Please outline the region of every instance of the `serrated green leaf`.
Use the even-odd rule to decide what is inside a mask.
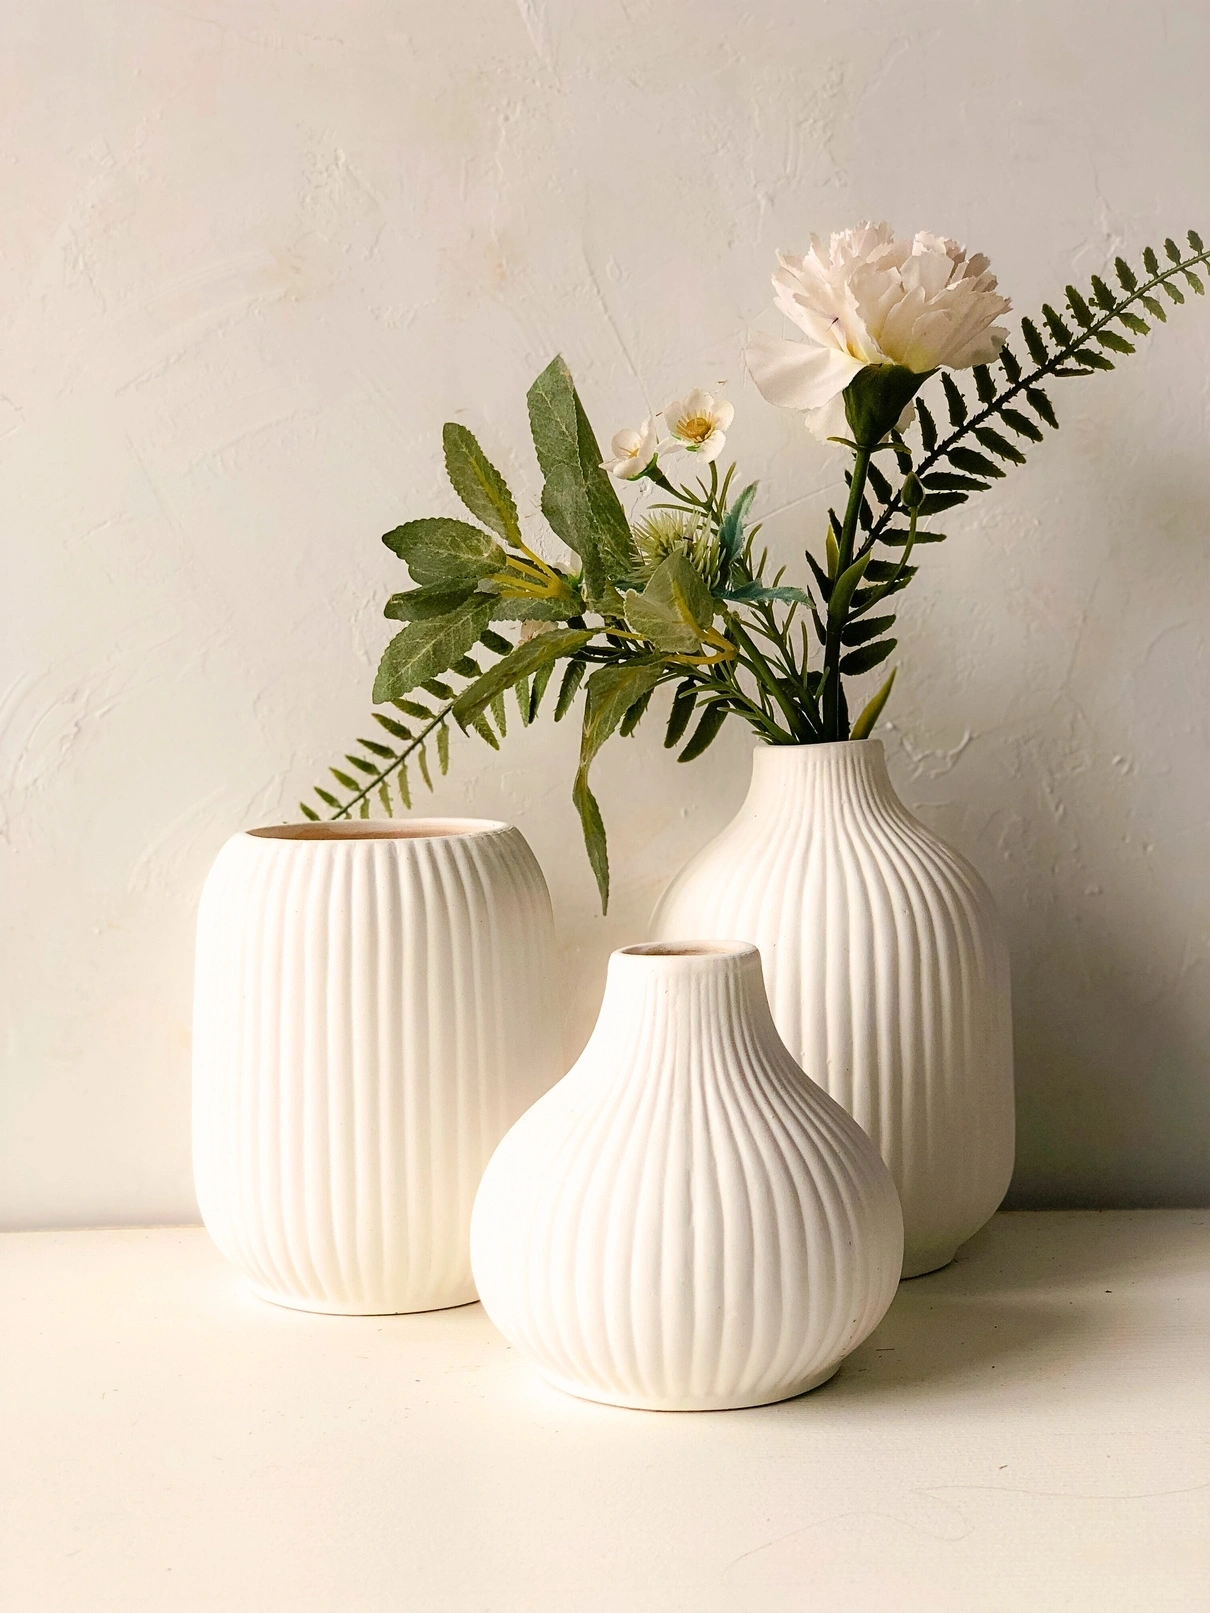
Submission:
[[[1023,436],[1032,441],[1039,442],[1043,441],[1043,434],[1033,420],[1020,411],[1009,407],[1002,407],[999,413],[1002,420],[1019,435]]]
[[[387,601],[382,614],[389,619],[408,621],[426,619],[447,614],[473,597],[476,591],[473,586],[453,586],[442,584],[418,588],[394,594]]]
[[[633,573],[636,556],[631,530],[609,475],[601,467],[601,453],[565,362],[558,355],[533,383],[527,396],[532,436],[545,481],[541,508],[553,530],[582,558],[585,590],[591,603],[612,607],[617,597],[614,582]]]
[[[1137,277],[1126,261],[1120,256],[1115,259],[1115,269],[1120,283],[1125,291],[1132,292],[1136,290],[1138,283]]]
[[[1198,234],[1191,230],[1187,232],[1187,240],[1192,250],[1196,253],[1200,254],[1205,251],[1202,240]]]
[[[884,708],[893,686],[898,669],[894,669],[879,690],[864,708],[852,726],[851,739],[856,741],[868,738]]]
[[[1117,306],[1117,299],[1112,291],[1101,277],[1094,275],[1090,278],[1095,300],[1099,308],[1105,312],[1113,313]]]
[[[893,614],[883,616],[863,618],[846,625],[841,635],[841,643],[847,646],[855,646],[864,644],[888,631],[898,618]]]
[[[1058,422],[1051,404],[1046,394],[1040,388],[1026,388],[1024,394],[1025,398],[1043,420],[1054,429],[1058,429]]]
[[[1053,307],[1048,304],[1042,304],[1042,314],[1048,330],[1055,343],[1060,346],[1070,345],[1075,339],[1074,335]]]
[[[1160,287],[1173,303],[1178,304],[1183,304],[1185,300],[1184,295],[1177,286],[1168,280],[1160,281]]]
[[[1021,364],[1006,345],[1001,348],[999,355],[999,360],[1011,384],[1015,384],[1020,378],[1022,373]]]
[[[1005,475],[1003,468],[985,455],[966,447],[956,446],[948,451],[947,456],[951,463],[963,471],[986,478],[998,478]]]
[[[1066,372],[1066,373],[1088,373],[1094,370],[1111,370],[1115,367],[1112,361],[1093,348],[1082,348],[1077,350],[1074,356],[1082,362],[1087,368],[1083,371]],[[1065,372],[1058,370],[1053,373],[1060,374]]]
[[[407,699],[396,699],[391,702],[396,708],[408,715],[421,719],[430,720],[435,715],[429,708],[415,701]]]
[[[503,690],[494,696],[490,704],[490,711],[501,737],[507,737],[507,717]]]
[[[385,730],[398,740],[407,741],[413,738],[412,731],[402,724],[380,712],[373,712],[372,716]]]
[[[425,679],[421,686],[426,692],[443,701],[452,701],[455,696],[455,690],[445,682],[435,678]]]
[[[478,734],[494,750],[499,750],[499,742],[495,733],[485,715],[481,714],[469,722],[468,727]]]
[[[455,674],[464,678],[478,677],[482,675],[482,668],[471,656],[467,655],[459,658],[450,669]]]
[[[383,655],[374,685],[373,698],[375,703],[399,701],[413,689],[433,682],[475,643],[486,626],[491,610],[490,598],[476,596],[443,616],[410,623],[391,641]]]
[[[1086,301],[1074,285],[1067,285],[1066,290],[1066,296],[1068,304],[1074,316],[1079,324],[1086,328],[1094,324],[1094,317]]]
[[[317,813],[309,806],[305,802],[300,802],[299,806],[302,813],[308,820],[313,822],[320,821]]]
[[[453,705],[452,714],[461,727],[466,728],[500,695],[520,679],[528,676],[587,645],[596,634],[592,629],[557,629],[550,632],[538,634],[512,650],[458,696]]]
[[[1145,267],[1149,275],[1154,276],[1158,274],[1159,270],[1159,263],[1158,258],[1154,250],[1150,246],[1144,250],[1143,259]]]
[[[871,559],[867,566],[864,581],[871,583],[881,583],[892,580],[899,572],[901,563],[897,561],[875,560]]]
[[[946,540],[947,534],[939,532],[917,530],[913,536],[908,528],[896,527],[885,530],[880,537],[881,542],[890,546],[905,547],[910,540],[916,544],[938,543]]]
[[[858,676],[879,665],[892,654],[897,645],[897,639],[885,639],[875,643],[866,644],[844,655],[840,660],[839,669],[843,676]]]
[[[360,785],[350,776],[333,767],[328,769],[345,790],[354,792],[359,791]]]
[[[379,799],[384,811],[388,817],[393,817],[393,811],[389,788],[385,780],[379,786]]]
[[[368,819],[370,815],[369,799],[363,796],[358,805],[358,814],[360,819]]]
[[[400,798],[405,809],[410,810],[412,806],[412,799],[408,771],[406,763],[399,768],[397,785]],[[440,732],[445,733],[444,727]]]
[[[315,792],[317,795],[325,804],[334,809],[340,809],[340,803],[338,799],[324,788],[316,787]]]
[[[448,772],[450,748],[450,734],[448,725],[442,724],[436,731],[436,746],[439,770],[444,777]]]
[[[1049,354],[1044,342],[1035,324],[1028,318],[1022,318],[1021,327],[1030,354],[1035,363],[1040,366],[1047,364],[1049,360]]]
[[[817,562],[808,549],[804,554],[825,603],[829,597],[832,587],[832,579]],[[829,530],[828,537],[831,541],[828,545],[828,556],[829,564],[833,565],[832,551],[836,541]]]
[[[872,460],[868,467],[868,482],[881,505],[889,505],[895,495],[888,479]]]
[[[587,853],[597,881],[604,912],[608,909],[609,875],[607,842],[599,808],[588,784],[590,766],[603,745],[620,724],[636,701],[652,691],[662,676],[662,667],[657,663],[634,661],[599,668],[588,681],[579,762],[573,788],[573,799],[580,817]]]
[[[660,563],[641,594],[629,589],[624,597],[625,616],[629,626],[657,648],[669,653],[695,651],[711,624],[716,609],[705,582],[685,555],[675,552]]]
[[[729,710],[724,702],[718,701],[706,706],[689,741],[678,757],[678,763],[691,762],[704,753],[718,735],[725,723]]]
[[[554,718],[556,722],[561,721],[573,703],[587,669],[587,663],[581,659],[572,658],[563,676],[557,697]]]
[[[551,622],[566,621],[583,613],[587,607],[578,596],[553,598],[516,595],[496,595],[492,616],[493,621],[547,621]]]
[[[1134,345],[1110,329],[1106,328],[1095,333],[1094,339],[1102,346],[1119,353],[1130,354],[1136,351]]]
[[[913,566],[905,566],[895,580],[859,589],[855,592],[851,605],[851,615],[863,615],[870,608],[906,588],[917,572],[917,568]]]
[[[471,583],[500,571],[505,563],[505,552],[488,533],[463,521],[445,517],[433,517],[410,521],[385,534],[382,541],[404,560],[414,581],[425,586]]]
[[[534,721],[538,713],[544,695],[553,675],[554,668],[556,663],[552,661],[537,670],[533,677],[530,691],[528,716],[530,724]]]
[[[1117,316],[1130,330],[1139,335],[1146,335],[1150,333],[1150,327],[1138,316],[1131,312],[1123,310]]]
[[[1182,269],[1182,275],[1186,282],[1194,291],[1199,296],[1204,295],[1204,286],[1200,278],[1191,270],[1187,269]]]
[[[670,749],[676,746],[685,733],[695,707],[697,690],[695,685],[690,680],[679,685],[674,696],[669,714],[664,741],[664,747]]]
[[[396,756],[396,751],[376,741],[358,736],[357,743],[380,758],[394,760]]]
[[[942,513],[967,501],[969,495],[965,492],[941,492],[928,494],[918,512],[922,518]]]
[[[443,427],[443,446],[447,473],[455,491],[464,504],[477,519],[515,547],[520,545],[520,530],[514,500],[502,476],[487,458],[473,434],[464,426],[450,421]]]
[[[986,481],[977,480],[971,476],[940,471],[927,473],[922,479],[926,487],[931,491],[939,492],[974,491],[985,491],[988,485]]]
[[[921,441],[925,452],[929,453],[935,448],[937,441],[937,429],[933,417],[921,398],[917,398],[916,408],[921,430]]]
[[[634,733],[649,705],[652,697],[650,690],[630,707],[622,721],[618,730],[621,737],[629,737]]]
[[[1181,262],[1181,251],[1172,238],[1168,238],[1163,242],[1166,255],[1173,263],[1178,264]]]
[[[513,647],[512,642],[489,628],[480,633],[479,642],[492,653],[499,655],[504,655],[510,652]]]
[[[987,365],[978,365],[973,367],[972,372],[975,381],[978,398],[985,405],[993,402],[996,395],[996,384]]]
[[[724,562],[729,565],[741,551],[743,543],[744,524],[757,491],[757,482],[746,486],[729,507],[719,527],[719,546]]]
[[[991,427],[980,427],[975,430],[976,439],[985,447],[1000,456],[1016,464],[1025,464],[1025,455],[1000,433]]]
[[[423,781],[430,794],[433,789],[432,778],[429,770],[426,747],[422,743],[416,756],[416,761]]]
[[[953,427],[959,428],[966,422],[968,411],[966,401],[948,372],[942,372],[942,385],[947,404],[949,420]]]

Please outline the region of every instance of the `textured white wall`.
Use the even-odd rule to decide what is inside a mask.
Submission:
[[[402,571],[376,538],[404,517],[455,510],[440,473],[439,424],[456,417],[474,426],[533,511],[538,484],[525,438],[524,388],[556,349],[565,352],[603,436],[691,385],[728,381],[744,472],[762,477],[768,536],[787,559],[819,527],[842,466],[740,381],[742,333],[766,309],[772,250],[868,215],[953,234],[989,254],[1020,311],[1165,232],[1210,226],[1210,12],[1204,4],[768,0],[740,9],[722,0],[418,1],[8,0],[0,75],[4,231],[0,245],[0,476],[5,554],[0,731],[4,1045],[0,1218],[10,1226],[193,1218],[188,1152],[188,1056],[193,907],[208,864],[228,834],[284,815],[366,724],[372,667],[390,629],[378,612]],[[904,798],[977,861],[1005,907],[1014,952],[1021,1131],[1019,1204],[1205,1203],[1210,1186],[1210,569],[1207,564],[1209,306],[1190,307],[1119,372],[1055,390],[1066,428],[950,529],[904,600],[902,672],[885,737]],[[571,1044],[592,1019],[607,950],[639,936],[663,880],[729,817],[743,793],[750,739],[737,727],[691,769],[667,757],[655,722],[608,751],[597,776],[617,869],[614,911],[602,922],[568,799],[575,733],[544,723],[494,757],[476,740],[459,741],[437,808],[507,816],[522,826],[549,874],[564,939]]]

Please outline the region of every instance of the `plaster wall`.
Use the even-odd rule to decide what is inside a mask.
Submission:
[[[209,861],[235,830],[297,815],[296,802],[367,726],[372,669],[390,630],[379,609],[403,575],[377,535],[411,515],[456,511],[440,470],[440,422],[471,424],[533,513],[539,488],[525,433],[524,388],[556,350],[566,354],[602,438],[695,385],[723,385],[738,409],[731,440],[746,478],[758,476],[769,544],[791,565],[837,495],[843,463],[760,399],[741,371],[743,333],[767,313],[773,251],[867,216],[955,235],[988,255],[1020,312],[1166,233],[1210,226],[1210,10],[1203,4],[773,0],[563,1],[206,0],[148,5],[142,0],[8,0],[0,72],[0,541],[5,551],[0,644],[0,1048],[0,1225],[189,1221],[188,1074],[193,911]],[[1210,1198],[1210,455],[1210,305],[1187,307],[1116,372],[1054,390],[1064,429],[950,526],[902,602],[900,679],[884,730],[894,776],[907,802],[976,861],[1004,907],[1014,952],[1020,1124],[1016,1205],[1194,1205]],[[587,1035],[610,948],[639,938],[663,881],[731,816],[744,791],[751,738],[735,726],[691,768],[664,753],[656,720],[605,752],[596,783],[611,834],[616,899],[602,920],[568,796],[577,736],[545,720],[494,756],[476,739],[459,740],[433,808],[516,820],[547,869],[562,933],[569,1055]]]

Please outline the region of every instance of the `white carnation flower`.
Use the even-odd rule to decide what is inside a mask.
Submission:
[[[619,479],[634,480],[641,476],[658,450],[658,434],[655,428],[655,417],[643,421],[640,431],[628,430],[619,431],[612,439],[611,446],[614,457],[601,463],[602,467]]]
[[[716,458],[725,446],[725,433],[734,418],[734,406],[725,400],[716,403],[711,395],[696,388],[682,400],[674,401],[663,410],[664,420],[672,439],[671,445],[697,454],[708,463]]]
[[[961,369],[994,361],[1008,333],[992,322],[1012,305],[995,291],[997,282],[984,255],[968,258],[959,243],[921,231],[911,240],[896,240],[889,224],[865,224],[833,235],[827,248],[816,236],[806,256],[781,255],[773,280],[777,308],[803,332],[805,341],[789,341],[757,334],[747,348],[747,366],[763,396],[773,404],[806,412],[808,424],[821,435],[840,434],[845,429],[841,394],[859,371],[871,364],[897,364],[919,375],[941,366]]]

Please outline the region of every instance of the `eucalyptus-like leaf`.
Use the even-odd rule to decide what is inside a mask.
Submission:
[[[445,517],[433,517],[410,521],[385,534],[382,541],[405,561],[414,581],[422,585],[469,584],[498,572],[505,564],[505,552],[488,533],[463,521]]]

